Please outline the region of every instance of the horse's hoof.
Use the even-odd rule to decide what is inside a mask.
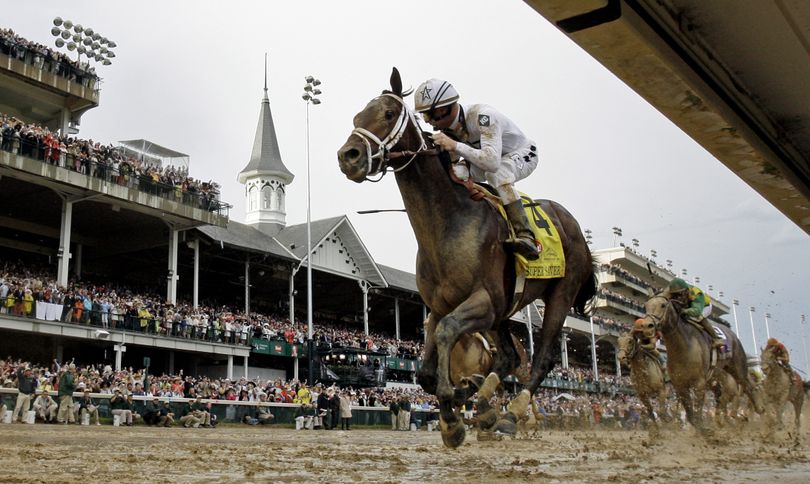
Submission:
[[[478,419],[479,429],[486,431],[492,431],[498,421],[498,414],[496,410],[491,408],[486,411],[479,414]]]
[[[464,441],[466,432],[464,424],[460,421],[456,421],[455,423],[449,425],[442,422],[441,431],[442,438],[444,445],[450,448],[458,448]]]
[[[511,420],[507,419],[501,419],[496,422],[495,431],[505,435],[515,436],[517,433],[517,427],[516,423]]]

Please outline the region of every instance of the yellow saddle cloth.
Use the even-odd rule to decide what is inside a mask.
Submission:
[[[519,274],[524,273],[527,279],[543,279],[562,278],[565,274],[565,259],[559,234],[556,228],[542,208],[527,195],[520,193],[529,224],[541,250],[539,260],[529,261],[519,254],[515,254],[516,268]],[[503,205],[499,203],[498,208],[501,214],[508,220]]]

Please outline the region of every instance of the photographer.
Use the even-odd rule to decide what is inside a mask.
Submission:
[[[57,411],[58,406],[56,402],[49,394],[46,390],[42,390],[33,402],[33,409],[36,413],[37,417],[42,419],[46,423],[56,423]]]
[[[126,399],[119,388],[116,388],[114,395],[110,400],[110,406],[113,416],[119,416],[120,425],[132,426],[132,413]]]
[[[79,402],[79,412],[82,419],[85,413],[89,414],[88,420],[94,416],[97,427],[100,425],[99,416],[98,406],[91,397],[91,392],[89,389],[85,389],[82,397]]]

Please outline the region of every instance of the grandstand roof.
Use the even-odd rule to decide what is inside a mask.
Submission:
[[[292,183],[294,175],[288,170],[282,161],[271,112],[267,90],[265,86],[256,133],[254,140],[253,150],[248,165],[238,174],[238,181],[243,184],[248,177],[255,175],[263,175],[279,177],[286,184]]]
[[[209,226],[203,226],[196,228],[201,232],[215,241],[237,248],[252,251],[263,253],[269,253],[276,256],[293,260],[298,258],[292,252],[288,250],[277,240],[254,227],[230,220],[227,227]]]
[[[362,277],[374,285],[387,287],[388,283],[382,273],[379,266],[375,262],[347,217],[343,215],[326,219],[311,221],[311,236],[313,248],[317,248],[333,234],[337,235],[340,239],[360,270]],[[306,238],[306,223],[285,227],[275,238],[296,255],[300,259],[304,259],[307,253]],[[313,256],[313,267],[318,266],[318,259]]]
[[[378,265],[379,268],[388,284],[390,288],[400,289],[408,291],[418,292],[415,279],[415,274],[404,271],[383,265]]]
[[[189,155],[170,149],[144,139],[134,139],[132,140],[123,140],[118,142],[120,145],[135,151],[146,154],[163,158],[188,158]]]

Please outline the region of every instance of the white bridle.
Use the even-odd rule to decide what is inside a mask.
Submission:
[[[418,154],[427,147],[417,117],[400,96],[390,93],[384,93],[379,97],[386,96],[394,99],[402,105],[400,115],[388,135],[381,139],[369,130],[359,127],[354,129],[351,134],[360,137],[366,147],[368,168],[366,174],[366,180],[374,182],[379,181],[388,170],[388,158],[387,154],[400,140],[410,122],[416,127],[421,144],[419,149],[413,153],[409,160],[398,168],[390,168],[394,172],[399,172],[408,166]],[[377,145],[377,151],[372,154],[372,142]],[[374,162],[377,158],[379,161],[376,169],[374,169]],[[368,178],[379,174],[379,178],[375,180]]]

